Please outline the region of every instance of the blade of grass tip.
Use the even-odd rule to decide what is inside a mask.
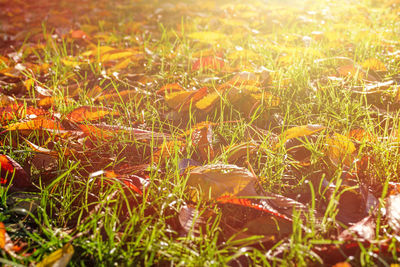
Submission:
[[[47,191],[51,188],[62,179],[66,176],[68,175],[75,169],[79,166],[80,162],[79,161],[77,162],[69,168],[66,172],[63,173],[51,182],[45,189]]]

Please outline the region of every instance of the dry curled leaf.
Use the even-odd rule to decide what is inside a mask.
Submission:
[[[215,164],[192,168],[190,172],[187,185],[195,187],[199,189],[203,197],[207,199],[215,199],[224,195],[247,196],[257,195],[253,186],[253,184],[257,182],[257,177],[253,175],[250,171],[245,168],[239,167],[235,165]]]

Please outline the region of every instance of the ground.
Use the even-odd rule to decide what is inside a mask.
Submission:
[[[164,1],[106,0],[14,1],[0,0],[0,262],[5,265],[72,266],[114,265],[241,266],[333,266],[389,266],[398,263],[400,224],[400,157],[399,153],[400,63],[400,2],[364,0],[266,1]]]

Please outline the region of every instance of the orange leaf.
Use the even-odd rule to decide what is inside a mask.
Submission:
[[[52,119],[41,118],[37,118],[35,119],[23,122],[20,122],[8,125],[4,128],[9,131],[15,131],[13,130],[24,131],[41,130],[45,129],[58,130],[62,130],[64,129],[58,121],[50,120]]]
[[[17,120],[27,118],[33,118],[45,115],[46,115],[50,112],[40,108],[28,107],[26,109],[24,105],[15,103],[6,107],[0,108],[0,123],[4,124],[12,120]]]
[[[93,139],[98,140],[102,140],[109,139],[113,137],[113,132],[108,130],[102,129],[92,125],[78,125],[79,128],[88,136],[89,136]]]
[[[48,108],[54,105],[55,101],[53,97],[49,96],[47,97],[45,97],[39,100],[38,105],[39,107]]]
[[[207,87],[204,87],[198,90],[188,99],[181,105],[180,109],[184,110],[188,110],[191,104],[194,103],[195,103],[204,97],[207,93]]]
[[[70,35],[72,39],[87,39],[89,40],[90,38],[84,31],[80,30],[73,30],[75,31],[71,31]]]
[[[109,108],[99,107],[83,106],[75,109],[68,114],[67,117],[70,121],[77,122],[90,121],[103,119],[105,116],[109,115],[114,116],[118,116],[119,112]]]
[[[3,249],[5,248],[6,242],[6,232],[5,225],[2,223],[4,222],[0,222],[0,248]]]
[[[337,263],[331,267],[351,267],[351,265],[347,262],[340,262],[338,263]]]
[[[173,83],[175,84],[168,84],[161,87],[156,93],[158,95],[162,95],[171,94],[173,92],[182,91],[185,89],[177,83]]]

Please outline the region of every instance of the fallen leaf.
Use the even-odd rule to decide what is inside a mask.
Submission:
[[[174,92],[165,96],[165,100],[168,106],[173,109],[181,111],[187,111],[193,105],[207,94],[207,87],[202,88],[195,91],[182,91]]]
[[[279,239],[292,233],[292,220],[286,216],[281,214],[269,206],[266,201],[262,200],[247,199],[243,198],[222,197],[218,199],[217,205],[221,211],[221,228],[227,239],[235,235],[234,239],[238,240],[256,235],[264,237],[260,241],[275,243]]]
[[[193,127],[195,128],[192,132],[192,143],[200,155],[200,157],[203,161],[212,160],[214,157],[213,138],[213,134],[211,125],[206,125],[203,127]]]
[[[30,187],[31,185],[30,177],[22,167],[15,161],[11,158],[6,155],[0,155],[0,185],[4,185],[8,184],[12,179],[12,185],[19,188]]]
[[[332,136],[327,138],[326,143],[327,147],[326,148],[326,154],[331,160],[334,164],[338,164],[342,163],[349,166],[354,162],[355,158],[356,147],[355,146],[351,139],[343,135],[336,133],[335,132]]]
[[[341,262],[337,263],[331,267],[352,267],[351,264],[350,264],[347,262]]]
[[[5,226],[1,221],[0,223],[0,248],[3,249],[4,249],[7,241],[6,240],[7,236],[5,235],[7,235],[6,231]]]
[[[178,83],[175,83],[171,84],[167,84],[161,87],[156,93],[156,94],[164,96],[171,93],[180,91],[184,91],[184,88],[180,85]]]
[[[40,262],[35,266],[38,267],[56,267],[54,266],[61,267],[66,267],[68,264],[74,253],[74,249],[72,245],[68,243],[61,248],[57,250],[51,254],[47,256]]]
[[[314,125],[310,124],[308,125],[298,126],[291,128],[290,128],[283,132],[280,136],[281,144],[277,144],[277,147],[285,143],[288,139],[301,137],[308,136],[317,132],[324,130],[326,127],[321,125]]]
[[[19,122],[8,125],[4,127],[7,131],[22,131],[22,134],[23,133],[27,132],[28,134],[32,131],[37,130],[44,130],[48,129],[53,130],[64,130],[64,129],[58,121],[53,120],[45,118],[37,118],[35,119],[23,122]]]
[[[218,92],[211,92],[213,93],[209,93],[205,96],[195,103],[195,107],[200,110],[206,113],[210,112],[215,106],[220,98],[220,93]]]
[[[200,189],[202,196],[207,199],[215,199],[224,195],[247,196],[257,195],[254,189],[253,184],[257,182],[257,177],[253,175],[250,171],[244,168],[235,165],[215,164],[192,168],[190,172],[187,185]]]
[[[366,60],[361,64],[364,69],[366,70],[383,71],[387,71],[387,69],[384,64],[379,60],[375,58],[371,58]]]
[[[75,122],[82,122],[87,121],[100,120],[104,118],[106,116],[118,116],[119,112],[114,110],[114,109],[102,107],[81,106],[75,109],[66,115],[66,116],[70,121]]]

